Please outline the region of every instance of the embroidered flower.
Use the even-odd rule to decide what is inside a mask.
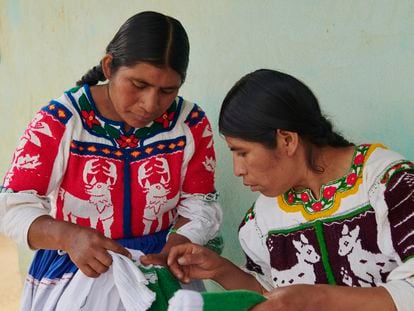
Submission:
[[[84,119],[88,127],[91,128],[94,126],[92,125],[96,125],[100,126],[100,122],[96,119],[95,114],[96,113],[92,110],[89,111],[83,110],[81,112]]]
[[[364,156],[361,154],[360,154],[356,156],[354,160],[354,164],[357,165],[361,165],[364,161]]]
[[[314,202],[316,203],[312,204],[312,207],[313,211],[317,212],[321,210],[322,208],[323,207],[321,202]]]
[[[154,122],[162,124],[163,128],[167,128],[169,125],[171,120],[173,120],[175,113],[176,112],[169,112],[171,113],[165,112],[158,118],[154,120]]]
[[[293,193],[289,193],[288,196],[288,201],[289,203],[293,203],[295,198],[295,197]]]
[[[326,187],[323,191],[323,196],[325,199],[329,199],[332,198],[335,193],[337,189],[335,186],[328,186],[330,187]]]
[[[302,194],[301,192],[301,199],[303,202],[307,202],[309,201],[309,197],[307,193],[303,192]]]
[[[122,135],[120,135],[120,137],[117,141],[120,147],[123,148],[129,147],[132,148],[137,147],[139,139],[137,138],[133,135],[128,136]]]
[[[357,178],[357,174],[353,173],[352,173],[348,175],[346,179],[347,184],[350,185],[354,185],[356,182]]]

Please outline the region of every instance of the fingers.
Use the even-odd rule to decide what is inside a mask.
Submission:
[[[97,261],[94,262],[96,263],[92,263],[81,265],[78,267],[85,275],[92,278],[96,278],[100,276],[100,275],[108,270],[108,267],[105,266],[101,264]]]
[[[124,247],[120,245],[120,244],[109,238],[106,238],[105,244],[103,246],[105,249],[110,250],[116,253],[118,253],[125,256],[129,258],[132,258],[132,256],[128,250]]]
[[[105,249],[101,249],[98,253],[97,251],[94,256],[97,261],[108,268],[111,266],[112,262],[113,262],[112,257]],[[94,270],[97,271],[99,270]]]
[[[182,244],[172,247],[169,252],[167,262],[168,265],[172,265],[173,263],[177,261],[186,254],[196,254],[196,253],[201,251],[201,250],[198,245],[197,245],[190,243],[184,243],[186,244]],[[186,261],[185,259],[184,262]]]
[[[188,273],[185,273],[185,267],[181,266],[175,261],[168,266],[170,271],[176,278],[182,282],[184,282],[184,278],[187,277],[188,279]]]
[[[151,265],[149,264],[165,266],[167,265],[167,254],[161,253],[159,254],[151,254],[144,256],[140,257],[140,262],[145,265]]]

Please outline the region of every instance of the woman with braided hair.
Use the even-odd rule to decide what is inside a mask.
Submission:
[[[241,269],[226,259],[198,245],[183,244],[171,249],[168,259],[169,268],[182,281],[200,278],[213,279],[227,289],[246,289],[265,294],[268,300],[256,306],[253,310],[412,310],[414,297],[414,164],[399,154],[377,144],[353,144],[334,131],[331,124],[322,114],[317,99],[309,88],[296,78],[278,71],[263,69],[248,74],[235,84],[224,99],[219,118],[219,131],[224,137],[233,155],[233,169],[235,175],[243,178],[244,185],[261,194],[243,219],[239,229],[239,240],[246,256],[246,265]]]
[[[178,96],[178,92],[185,79],[189,58],[189,44],[187,35],[181,23],[174,18],[155,12],[141,12],[128,19],[121,27],[107,47],[100,64],[89,71],[77,82],[77,87],[72,88],[40,110],[26,130],[14,155],[12,164],[4,179],[0,195],[0,227],[5,234],[37,251],[25,283],[21,310],[53,310],[78,268],[88,277],[97,277],[108,270],[112,263],[110,251],[129,256],[128,248],[156,254],[164,262],[171,246],[189,241],[203,245],[216,236],[222,216],[214,184],[215,158],[211,126],[203,110],[197,105]]]

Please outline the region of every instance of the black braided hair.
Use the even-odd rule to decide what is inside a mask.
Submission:
[[[106,48],[106,53],[112,55],[111,70],[113,74],[122,66],[130,67],[142,62],[149,63],[158,66],[168,66],[180,74],[182,82],[184,82],[189,61],[189,43],[187,34],[181,23],[175,18],[156,12],[146,11],[137,14],[129,18],[120,28]],[[81,85],[86,84],[91,85],[95,85],[100,81],[106,81],[101,65],[97,65],[88,71],[76,84]]]
[[[320,172],[321,168],[316,166],[313,156],[313,146],[322,147],[326,146],[339,147],[345,147],[354,145],[334,130],[332,124],[322,113],[317,99],[311,90],[303,83],[292,76],[278,71],[267,69],[260,69],[244,76],[231,88],[223,101],[219,117],[219,131],[223,135],[261,143],[270,149],[277,146],[275,130],[279,129],[297,132],[307,146],[307,158],[309,166],[314,170]]]

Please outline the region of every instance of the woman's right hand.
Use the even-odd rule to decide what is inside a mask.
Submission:
[[[28,244],[33,249],[41,249],[62,250],[68,253],[69,257],[80,270],[86,275],[90,277],[97,277],[102,273],[107,271],[112,263],[112,258],[108,252],[108,250],[130,257],[130,253],[123,247],[112,239],[106,237],[94,229],[77,225],[70,222],[57,220],[48,215],[44,215],[35,219],[29,228],[28,237]]]
[[[70,258],[73,262],[83,273],[89,277],[97,277],[108,270],[112,263],[112,258],[108,251],[109,250],[126,256],[131,257],[130,252],[115,241],[106,237],[95,229],[84,227],[78,225],[70,224],[69,230],[63,240],[63,250],[67,252]]]
[[[187,243],[174,246],[170,249],[167,261],[170,270],[178,280],[184,283],[188,283],[192,279],[216,279],[220,274],[226,260],[213,251],[205,247],[192,243]]]

